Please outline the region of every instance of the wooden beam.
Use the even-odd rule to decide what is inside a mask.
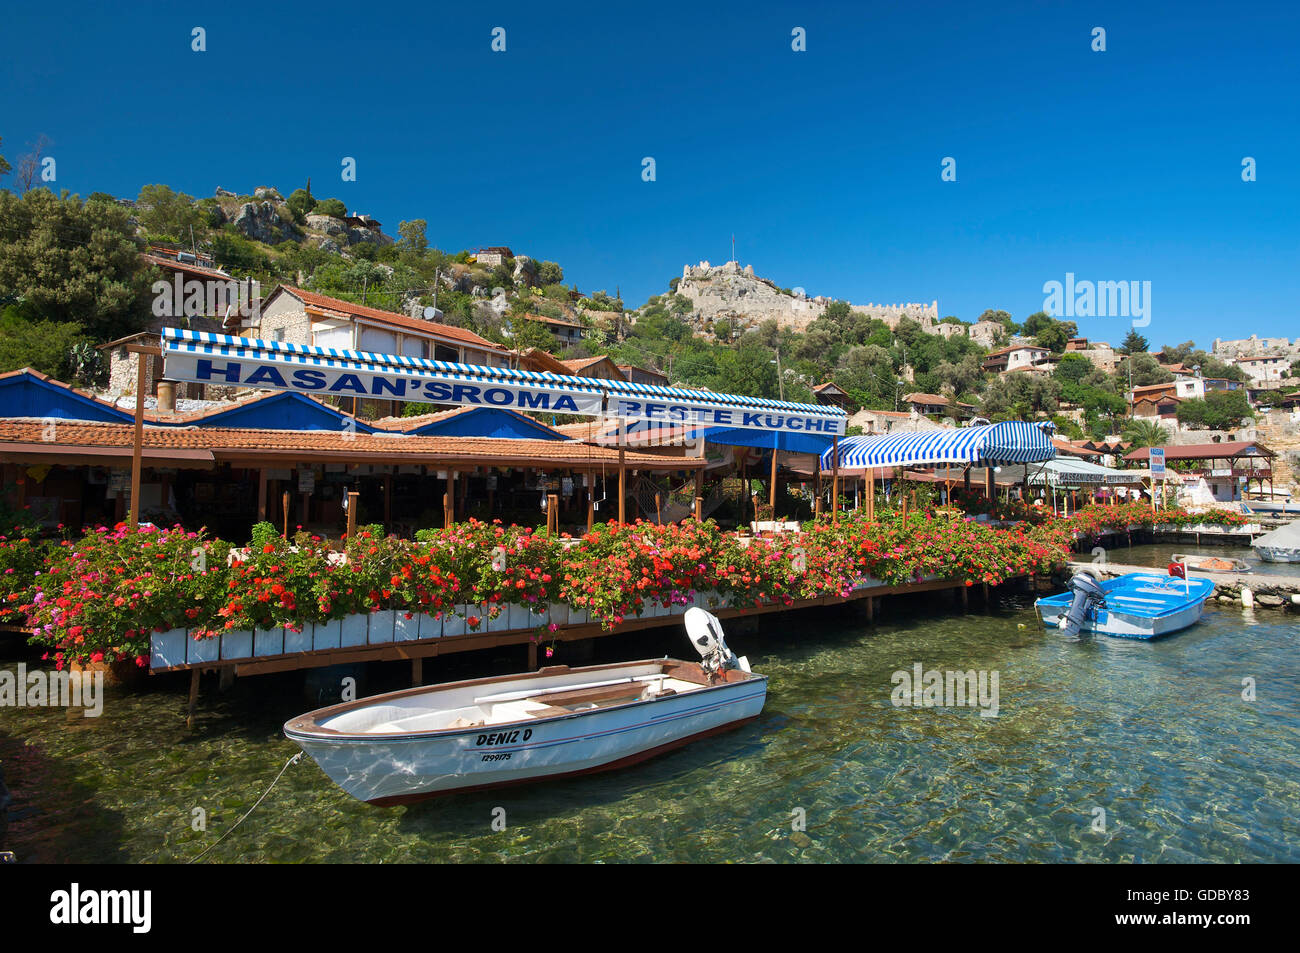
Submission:
[[[625,506],[626,498],[626,474],[624,450],[621,445],[618,451],[618,486],[619,490],[618,511],[618,521],[621,524],[626,522]]]
[[[131,485],[130,510],[128,524],[130,530],[134,532],[138,527],[140,507],[140,493],[143,445],[144,407],[144,394],[146,378],[147,356],[143,353],[137,353],[137,388],[135,409]]]

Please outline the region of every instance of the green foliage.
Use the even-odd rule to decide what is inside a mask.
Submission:
[[[251,532],[251,547],[255,550],[260,550],[268,544],[273,545],[279,541],[280,535],[276,528],[271,522],[261,521],[253,525]]]
[[[193,197],[187,194],[175,192],[167,186],[160,183],[142,187],[137,200],[136,218],[151,238],[177,242],[188,241],[191,228],[202,228],[206,223],[203,213],[196,207]]]
[[[301,188],[293,191],[288,198],[286,204],[297,220],[299,220],[316,209],[317,203],[307,190]]]
[[[346,217],[347,209],[343,202],[335,198],[330,198],[319,201],[312,210],[316,214],[326,215],[338,218],[342,218]]]
[[[59,196],[41,187],[19,196],[0,190],[0,304],[23,301],[24,315],[31,321],[75,322],[91,337],[105,342],[143,329],[150,315],[150,269],[143,267],[126,208],[98,201],[83,204],[79,198],[66,192]]]
[[[1131,329],[1128,333],[1118,350],[1121,354],[1130,355],[1148,351],[1148,340],[1135,329]]]
[[[0,374],[27,367],[62,380],[70,380],[74,375],[73,350],[79,345],[93,348],[81,325],[76,322],[57,322],[43,319],[29,320],[22,306],[10,305],[0,312]]]
[[[400,238],[397,244],[401,251],[421,256],[428,250],[428,242],[426,234],[427,222],[424,218],[409,221],[402,221],[399,225],[398,230]]]
[[[248,273],[263,271],[268,267],[268,259],[261,246],[245,237],[231,226],[228,230],[220,232],[213,236],[211,245],[214,261],[224,268],[228,268],[235,272]]]
[[[544,287],[553,286],[561,286],[563,281],[563,270],[559,264],[551,261],[543,261],[538,264],[536,277],[538,284]]]
[[[1137,386],[1146,386],[1154,384],[1167,383],[1174,380],[1174,375],[1166,369],[1152,356],[1144,352],[1135,351],[1121,363],[1117,371],[1118,379],[1127,381],[1130,365],[1132,370],[1132,385]]]
[[[535,347],[548,351],[554,351],[558,346],[558,342],[544,323],[518,315],[511,321],[512,341],[515,347],[524,350]]]
[[[1068,340],[1077,334],[1077,326],[1075,322],[1066,322],[1058,320],[1041,311],[1027,317],[1022,326],[1023,333],[1034,337],[1035,343],[1056,353],[1063,353]]]
[[[1133,444],[1135,449],[1165,445],[1169,439],[1169,432],[1167,428],[1155,421],[1146,419],[1132,419],[1127,421],[1120,432],[1124,440]]]
[[[1244,419],[1253,419],[1254,414],[1244,390],[1215,390],[1207,392],[1204,399],[1195,398],[1183,401],[1177,409],[1177,418],[1182,425],[1219,430],[1231,430],[1237,428]]]

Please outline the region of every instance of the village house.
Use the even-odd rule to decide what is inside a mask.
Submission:
[[[619,369],[630,382],[665,387],[670,383],[667,375],[659,371],[632,365],[618,365]]]
[[[1286,375],[1289,370],[1290,362],[1287,358],[1279,356],[1261,355],[1241,356],[1232,361],[1247,375],[1251,385],[1266,386],[1274,382],[1280,382]]]
[[[578,322],[552,318],[536,314],[528,314],[523,316],[525,320],[536,322],[544,326],[556,339],[562,346],[574,346],[580,344],[587,329],[584,325]]]
[[[570,374],[581,377],[607,380],[624,381],[628,379],[617,364],[605,354],[590,357],[560,361],[569,369]]]
[[[944,395],[938,395],[918,392],[909,394],[903,396],[903,403],[910,406],[917,414],[925,415],[963,417],[970,416],[975,410],[974,406]]]
[[[1035,345],[1023,344],[1010,346],[990,352],[983,364],[984,370],[1005,373],[1032,368],[1051,371],[1041,366],[1047,362],[1051,353],[1050,349]]]
[[[849,394],[832,381],[827,381],[812,388],[816,401],[821,404],[838,406],[847,411],[851,411],[853,402]]]
[[[494,246],[478,249],[476,255],[476,262],[491,269],[503,264],[508,260],[515,257],[511,249],[505,246]]]

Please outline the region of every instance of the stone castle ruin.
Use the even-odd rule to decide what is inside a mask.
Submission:
[[[1214,339],[1211,352],[1215,357],[1226,360],[1242,357],[1255,357],[1260,356],[1281,357],[1294,360],[1300,357],[1300,337],[1292,343],[1287,337],[1261,338],[1255,334],[1246,339],[1223,340],[1218,338]]]
[[[782,326],[802,331],[814,320],[822,315],[834,299],[822,296],[808,297],[799,289],[783,290],[770,280],[755,275],[752,265],[741,267],[736,260],[717,266],[703,260],[697,266],[685,265],[676,291],[691,302],[695,320],[705,328],[718,319],[736,319],[738,327],[751,326],[773,318]],[[914,303],[850,305],[852,309],[882,320],[894,328],[904,316],[918,321],[927,332],[949,335],[965,332],[963,327],[955,325],[939,325],[937,300],[927,305]]]

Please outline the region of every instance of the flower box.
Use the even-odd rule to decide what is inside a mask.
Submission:
[[[569,606],[567,624],[571,626],[584,625],[589,624],[590,620],[590,611],[585,607],[581,609]]]
[[[300,632],[296,632],[286,626],[284,630],[284,653],[289,654],[311,651],[313,645],[313,628],[312,624],[306,624]]]
[[[222,660],[248,658],[253,656],[253,632],[249,630],[228,630],[220,636],[220,656]]]
[[[191,664],[199,664],[217,661],[220,656],[220,646],[221,640],[220,636],[215,636],[197,639],[193,637],[192,633],[187,633],[186,663]]]
[[[395,610],[379,610],[369,614],[367,644],[383,644],[393,642],[395,635],[396,617],[400,614]]]
[[[519,605],[511,604],[508,608],[510,629],[527,629],[546,624],[546,616],[543,605],[539,603],[531,605]],[[535,608],[544,610],[541,612],[535,613],[530,610]]]
[[[368,614],[354,614],[345,617],[341,620],[340,633],[340,647],[362,646],[368,643],[369,618]]]
[[[285,640],[283,627],[267,630],[258,630],[254,631],[253,650],[253,656],[267,656],[283,654]]]
[[[464,635],[467,631],[467,619],[470,613],[468,604],[462,603],[443,613],[442,620],[442,637]]]
[[[420,637],[421,619],[420,615],[412,612],[409,619],[407,610],[398,610],[394,612],[393,625],[393,642],[417,641]]]
[[[550,603],[548,615],[548,623],[561,626],[570,624],[570,620],[572,612],[570,606],[566,603]]]
[[[154,669],[171,667],[185,663],[188,637],[188,632],[183,629],[173,629],[163,632],[152,632],[150,638],[150,668]]]
[[[419,640],[435,639],[443,636],[444,623],[443,619],[431,614],[421,614],[416,615],[408,624],[416,624],[416,633],[414,637]]]
[[[341,630],[342,620],[335,619],[312,625],[312,639],[313,649],[318,651],[339,648],[341,644]]]
[[[492,618],[489,603],[477,607],[477,614],[481,621],[478,631],[493,632],[501,632],[509,630],[510,613],[508,607],[504,605],[497,606],[500,610],[496,617]]]

